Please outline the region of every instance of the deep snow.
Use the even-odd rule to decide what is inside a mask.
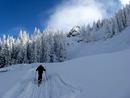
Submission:
[[[19,65],[8,68],[9,71],[0,73],[0,80],[1,78],[0,85],[0,97],[3,98],[129,98],[130,96],[130,77],[129,79],[130,69],[129,61],[130,55],[130,49],[124,51],[108,54],[97,55],[71,60],[66,62],[60,63],[44,64],[47,70],[47,75],[48,79],[44,81],[40,87],[38,87],[36,82],[34,81],[35,77],[35,69],[38,64],[26,65]],[[45,80],[45,75],[44,78]]]
[[[43,75],[44,79],[43,83],[38,87],[36,79],[37,75],[35,71],[36,67],[40,64],[28,64],[14,65],[10,67],[0,69],[0,98],[130,98],[130,77],[129,79],[130,71],[130,37],[129,39],[130,33],[130,27],[128,27],[118,35],[110,39],[104,41],[104,40],[99,41],[85,44],[86,43],[78,43],[76,42],[77,38],[72,39],[68,39],[68,42],[72,44],[67,48],[68,53],[71,60],[65,62],[59,63],[46,63],[44,64],[47,71],[46,76],[45,74]]]

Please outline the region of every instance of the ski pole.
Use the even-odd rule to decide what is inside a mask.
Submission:
[[[35,82],[37,79],[37,72],[35,70]]]
[[[47,72],[45,70],[45,74],[46,80],[48,80],[47,76]],[[45,68],[46,70],[46,65]]]
[[[48,80],[46,70],[45,73],[46,80]]]

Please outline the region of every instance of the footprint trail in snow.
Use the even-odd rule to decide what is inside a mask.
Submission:
[[[38,86],[38,85],[34,79],[33,70],[32,69],[28,71],[28,72],[21,82],[17,84],[2,97],[5,98],[77,98],[77,94],[78,96],[80,92],[81,91],[68,84],[63,80],[62,79],[58,74],[49,75],[48,74],[47,79],[46,79],[41,83],[39,87]]]

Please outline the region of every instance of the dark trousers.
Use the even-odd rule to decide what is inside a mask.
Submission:
[[[39,73],[38,76],[38,80],[40,80],[41,82],[42,78],[42,73]]]

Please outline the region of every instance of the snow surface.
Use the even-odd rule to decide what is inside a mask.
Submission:
[[[97,55],[71,60],[66,62],[60,63],[50,63],[44,64],[47,71],[46,76],[44,73],[44,80],[42,84],[38,87],[36,79],[36,74],[35,70],[38,64],[24,65],[16,65],[12,67],[2,69],[2,71],[0,71],[0,98],[130,98],[130,77],[129,79],[130,71],[130,59],[129,61],[130,55],[130,49],[122,51],[108,54],[105,54]],[[4,72],[3,70],[8,70]]]
[[[0,69],[0,98],[130,98],[130,76],[129,78],[130,72],[130,37],[129,39],[130,33],[130,27],[128,27],[122,32],[118,35],[110,39],[104,41],[104,40],[99,41],[85,44],[86,43],[76,43],[77,38],[72,40],[73,39],[68,40],[71,44],[68,48],[69,55],[70,59],[75,58],[75,59],[60,63],[46,63],[44,64],[47,71],[43,76],[44,78],[42,84],[38,87],[37,81],[36,80],[37,74],[35,70],[39,64],[26,64],[16,65],[9,67]]]
[[[78,58],[80,57],[94,55],[99,54],[110,53],[118,51],[120,51],[130,48],[130,26],[128,27],[123,31],[121,32],[117,35],[112,38],[106,40],[102,40],[89,43],[85,43],[83,42],[77,43],[78,38],[79,39],[78,37],[72,38],[68,38],[67,41],[70,45],[67,47],[67,51],[68,55],[67,57],[69,57],[68,59]]]

